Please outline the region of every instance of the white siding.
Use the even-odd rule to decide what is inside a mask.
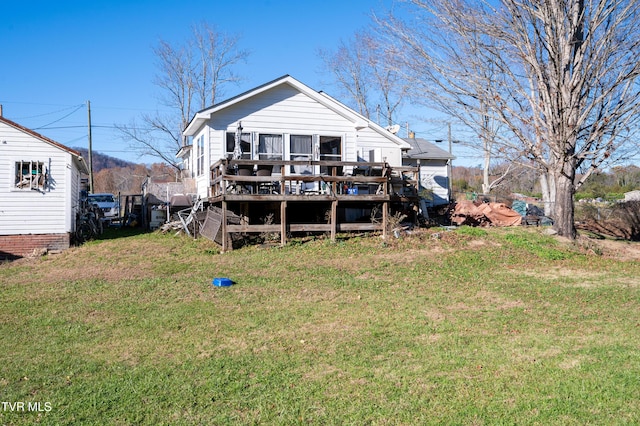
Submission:
[[[440,205],[449,203],[448,188],[449,183],[447,177],[448,169],[446,160],[421,160],[420,165],[420,188],[433,191],[433,198],[429,204],[432,205]],[[404,159],[404,165],[411,166],[417,166],[417,161]]]
[[[66,201],[65,214],[67,226],[67,229],[71,230],[75,230],[76,222],[76,215],[80,208],[80,196],[82,176],[77,167],[71,167],[69,171],[70,179],[69,177],[70,186],[69,184],[70,189],[67,194]]]
[[[194,177],[196,183],[197,195],[202,198],[206,198],[209,196],[210,178],[210,166],[221,157],[217,157],[216,160],[211,161],[212,155],[211,156],[212,146],[210,138],[210,132],[208,127],[205,127],[197,133],[193,139],[192,158]],[[198,174],[197,166],[198,150],[198,144],[201,136],[204,136],[204,169],[202,174]]]
[[[357,145],[359,152],[359,156],[363,158],[366,161],[374,161],[374,159],[369,157],[371,152],[375,151],[381,154],[382,158],[375,159],[375,161],[381,161],[386,160],[392,166],[402,166],[402,160],[401,149],[394,143],[380,134],[369,128],[366,128],[358,132],[357,139]]]
[[[75,168],[70,154],[29,134],[0,122],[0,235],[33,234],[64,233],[71,230],[70,208],[67,195],[73,189],[69,185],[70,171]],[[15,188],[15,162],[20,161],[40,161],[49,170],[51,187],[42,192],[31,190],[22,190]]]
[[[358,151],[384,147],[397,153],[387,160],[396,164],[401,165],[401,152],[397,144],[368,128],[357,131],[354,123],[306,95],[287,85],[282,85],[217,112],[209,122],[209,127],[220,132],[212,132],[210,140],[212,144],[211,153],[211,162],[215,162],[224,156],[225,132],[236,127],[241,120],[244,132],[272,133],[277,134],[313,134],[329,136],[339,136],[343,138],[343,161],[358,161]]]

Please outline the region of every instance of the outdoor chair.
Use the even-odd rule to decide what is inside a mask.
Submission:
[[[253,182],[243,181],[238,180],[235,184],[235,189],[237,193],[253,193]],[[253,176],[253,165],[237,165],[237,176]]]
[[[258,182],[258,193],[275,193],[274,189],[275,185],[274,182]],[[257,167],[256,176],[261,176],[263,177],[268,176],[272,176],[273,169],[273,165],[258,165]]]

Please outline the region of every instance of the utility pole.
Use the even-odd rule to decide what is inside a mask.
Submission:
[[[92,152],[92,137],[91,118],[91,114],[90,101],[87,101],[88,121],[88,149],[89,181],[89,193],[93,193],[94,189],[93,184],[93,175]]]
[[[448,190],[449,194],[448,198],[450,203],[452,200],[452,159],[450,158],[448,161]],[[452,139],[451,126],[451,122],[448,122],[448,140],[449,152],[450,156],[452,156]]]

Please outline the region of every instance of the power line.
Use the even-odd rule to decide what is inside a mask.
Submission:
[[[80,128],[86,128],[86,125],[72,125],[68,126],[62,126],[50,127],[46,127],[46,129],[53,130],[67,129]],[[101,128],[112,129],[116,130],[120,128],[119,127],[115,125],[96,125],[92,124],[92,128]],[[142,130],[147,131],[158,130],[151,128],[135,127],[136,130]],[[44,127],[40,127],[40,129],[42,128]]]
[[[83,106],[81,105],[73,105],[62,109],[54,111],[30,116],[22,117],[18,117],[17,119],[19,120],[35,118],[42,117],[47,115],[51,115],[59,113],[67,110],[72,108],[76,108],[71,114],[79,109],[78,106]],[[4,101],[0,101],[0,103],[4,103]]]
[[[54,121],[43,126],[38,127],[33,130],[36,130],[45,129],[50,125],[60,121],[68,117],[80,109],[84,107],[84,105],[80,104],[82,105],[78,105],[76,109],[64,116]]]
[[[0,100],[0,104],[9,105],[13,104],[18,105],[28,105],[45,107],[63,107],[62,109],[35,115],[22,117],[18,117],[15,119],[26,119],[35,118],[47,115],[49,115],[64,111],[79,106],[76,104],[72,105],[45,103],[4,100]],[[172,112],[164,108],[139,108],[123,106],[102,106],[98,105],[97,109],[101,110],[104,109],[131,111],[143,111]],[[86,104],[80,104],[83,108]],[[92,110],[96,109],[92,104]]]

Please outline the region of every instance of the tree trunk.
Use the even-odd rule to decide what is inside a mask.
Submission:
[[[559,173],[555,176],[556,188],[554,220],[554,228],[559,235],[572,239],[575,239],[577,235],[574,222],[574,206],[573,197],[575,190],[574,177],[575,179],[575,168],[572,168],[570,164],[565,164],[563,171]]]
[[[556,195],[555,184],[555,179],[552,173],[546,172],[542,172],[539,177],[541,188],[543,204],[545,216],[552,217],[554,213],[555,207],[555,199]]]
[[[490,191],[489,172],[490,165],[491,155],[490,151],[486,147],[485,143],[484,156],[483,175],[483,179],[482,190],[484,195],[488,195]]]

